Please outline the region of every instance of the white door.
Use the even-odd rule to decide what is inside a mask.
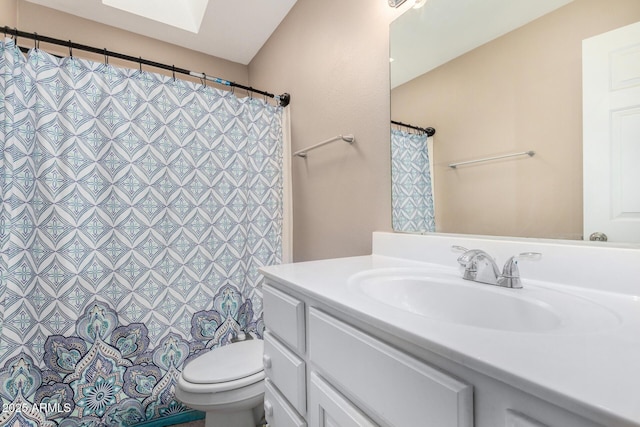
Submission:
[[[588,240],[591,234],[597,232],[605,233],[611,242],[640,242],[640,22],[587,39],[583,41],[583,149],[584,201],[584,239]]]

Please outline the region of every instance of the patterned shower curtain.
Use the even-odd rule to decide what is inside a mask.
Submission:
[[[391,134],[392,182],[392,214],[393,230],[404,232],[435,232],[434,209],[428,147],[426,134],[418,134],[392,129]]]
[[[282,198],[282,109],[249,97],[241,99],[228,92],[155,74],[71,58],[59,59],[35,49],[25,58],[10,39],[0,44],[1,199],[0,204],[0,313],[2,321],[0,339],[0,426],[121,426],[179,418],[190,412],[173,396],[177,378],[185,362],[202,352],[228,342],[239,331],[261,338],[263,329],[258,267],[279,262],[281,256]]]

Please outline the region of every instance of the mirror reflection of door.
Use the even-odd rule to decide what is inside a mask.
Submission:
[[[585,238],[603,232],[609,241],[620,242],[640,242],[640,22],[583,40],[583,119],[584,231]]]

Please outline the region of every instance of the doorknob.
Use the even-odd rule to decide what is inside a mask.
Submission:
[[[591,234],[589,238],[590,241],[605,241],[605,243],[608,239],[607,235],[605,233],[599,232],[595,232]]]

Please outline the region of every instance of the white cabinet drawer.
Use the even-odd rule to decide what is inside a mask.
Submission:
[[[265,326],[299,354],[305,353],[305,333],[304,310],[304,303],[264,283],[263,288],[263,305]]]
[[[278,427],[307,427],[306,423],[285,400],[275,388],[270,380],[266,378],[265,383],[265,398],[264,402],[265,416],[267,422],[269,426]]]
[[[428,427],[473,427],[473,388],[413,358],[362,332],[311,307],[309,311],[309,348],[310,362],[348,395],[353,397],[363,411],[379,417],[386,424],[397,427],[415,426]]]
[[[310,427],[378,427],[356,407],[320,377],[316,372],[311,372],[310,379]]]
[[[264,368],[266,376],[270,379],[275,386],[300,414],[306,413],[306,379],[305,362],[293,353],[268,331],[264,332]]]

